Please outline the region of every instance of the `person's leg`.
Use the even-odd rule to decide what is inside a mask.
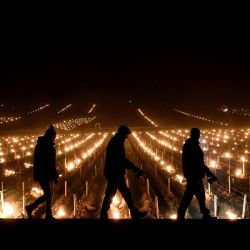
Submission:
[[[32,203],[26,206],[25,207],[28,217],[28,218],[32,218],[32,214],[33,210],[34,210],[41,204],[46,201],[46,198],[42,183],[40,183],[40,185],[43,190],[44,194],[37,199]]]
[[[110,209],[110,205],[114,196],[116,193],[118,186],[119,179],[113,179],[111,180],[107,180],[107,185],[105,193],[105,196],[103,201],[101,210],[100,214],[100,218],[105,219],[109,218],[108,217],[108,210]]]
[[[200,207],[200,211],[203,215],[203,217],[210,217],[210,211],[207,207],[206,209],[205,198],[205,191],[204,187],[203,182],[201,179],[197,184],[195,192],[195,195],[198,201]]]
[[[131,193],[128,187],[127,186],[126,182],[124,177],[122,177],[119,182],[118,185],[118,189],[122,195],[129,209],[132,210],[134,209],[134,204]]]
[[[122,177],[118,185],[118,189],[121,193],[125,201],[128,206],[129,210],[130,208],[131,216],[134,218],[139,218],[143,217],[147,215],[147,213],[146,211],[142,212],[137,209],[134,205],[134,204],[131,193],[128,187],[127,186],[126,182],[124,177]]]
[[[32,214],[33,210],[35,210],[38,206],[44,202],[45,202],[45,196],[43,195],[40,197],[32,203],[28,205],[25,206],[25,208],[27,215],[29,219],[32,219]]]
[[[52,202],[53,186],[53,182],[47,182],[45,183],[41,183],[41,186],[44,192],[45,199],[46,201],[46,217],[52,217],[52,208],[51,210]]]
[[[45,202],[46,199],[44,194],[36,200],[31,204],[26,207],[28,207],[33,211],[35,209],[41,204],[44,202]]]
[[[194,193],[194,183],[189,181],[188,181],[186,186],[186,190],[185,190],[184,194],[177,211],[177,215],[178,219],[184,219],[185,217],[186,211],[190,204],[192,200]]]

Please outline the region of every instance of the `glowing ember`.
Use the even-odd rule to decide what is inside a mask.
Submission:
[[[69,162],[71,163],[68,163],[66,167],[68,171],[72,171],[75,167],[75,164],[73,162]]]
[[[6,177],[10,176],[15,174],[15,172],[16,171],[12,170],[5,169],[4,174]]]
[[[117,195],[116,194],[113,198],[112,203],[112,205],[117,206],[119,205],[121,201],[119,199]]]
[[[57,219],[58,218],[62,218],[66,216],[66,213],[64,209],[63,208],[59,208],[56,214]]]
[[[9,203],[5,202],[3,208],[3,214],[5,218],[12,217],[14,214],[14,210],[13,208]]]
[[[30,192],[33,197],[37,198],[41,196],[42,194],[43,196],[43,190],[40,188],[36,187],[32,187],[32,188],[31,192]]]
[[[176,177],[175,177],[177,181],[181,184],[185,183],[184,182],[184,177],[178,174],[177,173]]]
[[[210,160],[210,167],[212,168],[216,168],[216,161],[212,160]]]
[[[247,161],[246,160],[246,159],[243,155],[241,158],[242,163],[243,162]]]
[[[242,170],[240,169],[236,169],[235,174],[236,177],[241,177],[242,175]]]
[[[118,210],[116,208],[112,213],[112,217],[115,219],[120,219],[120,214]]]
[[[166,165],[165,168],[165,170],[169,173],[174,173],[174,168],[170,165]]]
[[[156,156],[154,157],[155,161],[159,161],[160,159],[160,157]]]
[[[25,161],[24,166],[25,168],[29,168],[33,166],[34,165],[30,163],[26,163]]]
[[[228,219],[233,220],[237,219],[237,215],[232,212],[228,210],[226,213],[226,214],[228,218]]]
[[[173,220],[176,220],[177,218],[177,214],[172,214],[172,216],[171,214],[169,218]]]

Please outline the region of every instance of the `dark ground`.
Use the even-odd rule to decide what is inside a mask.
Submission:
[[[40,249],[46,247],[49,249],[57,248],[63,246],[69,249],[94,249],[98,248],[108,249],[113,248],[118,249],[122,248],[131,249],[144,249],[144,245],[152,249],[180,249],[180,245],[188,249],[202,248],[207,249],[217,249],[220,245],[224,247],[228,245],[233,247],[235,245],[239,249],[240,245],[247,245],[249,232],[250,220],[239,220],[235,221],[221,220],[214,220],[210,221],[196,220],[175,221],[169,220],[155,220],[145,219],[137,220],[101,221],[98,219],[71,219],[51,221],[42,220],[12,219],[0,219],[0,226],[1,243],[6,245],[12,249],[11,245],[16,244],[20,247],[20,244],[33,249]]]

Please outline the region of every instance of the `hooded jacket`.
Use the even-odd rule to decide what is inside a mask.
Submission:
[[[200,148],[199,141],[192,138],[189,138],[185,143],[183,147],[182,156],[182,164],[184,177],[188,180],[196,180],[204,178],[207,170],[207,167],[204,162],[204,155],[202,149]]]
[[[45,136],[40,136],[42,137],[38,137],[37,143],[35,147],[34,156],[34,165],[33,163],[34,171],[34,179],[35,181],[44,182],[57,181],[58,175],[56,168],[56,151],[54,146],[54,142],[47,137]]]
[[[130,169],[134,171],[132,172],[136,172],[141,169],[139,169],[132,163],[126,158],[124,144],[124,137],[122,136],[118,133],[116,133],[114,137],[112,137],[108,144],[106,151],[105,165],[104,170],[104,174],[107,180],[108,179],[116,178],[125,174],[125,169]]]

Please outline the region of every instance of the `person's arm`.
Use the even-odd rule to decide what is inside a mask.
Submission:
[[[182,166],[183,174],[185,178],[188,178],[192,176],[192,173],[190,171],[190,166],[192,166],[192,162],[191,157],[192,151],[191,153],[187,145],[188,144],[184,144],[182,151]]]
[[[209,166],[204,165],[205,169],[205,172],[209,183],[211,184],[216,181],[217,181],[217,178],[211,171],[208,167]]]
[[[125,160],[126,164],[126,168],[132,170],[134,174],[137,178],[140,178],[145,172],[141,169],[140,168],[135,166],[132,162],[127,159]]]
[[[59,176],[57,172],[56,165],[56,152],[55,148],[53,148],[52,155],[52,161],[53,171],[53,175],[54,183],[58,183],[58,178]]]
[[[132,162],[127,159],[125,159],[126,170],[127,169],[129,169],[133,171],[133,172],[137,170],[138,169]]]
[[[39,160],[40,162],[38,151],[40,150],[38,149],[39,147],[37,144],[35,147],[33,159],[33,177],[35,181],[38,181],[40,176],[39,165]]]

